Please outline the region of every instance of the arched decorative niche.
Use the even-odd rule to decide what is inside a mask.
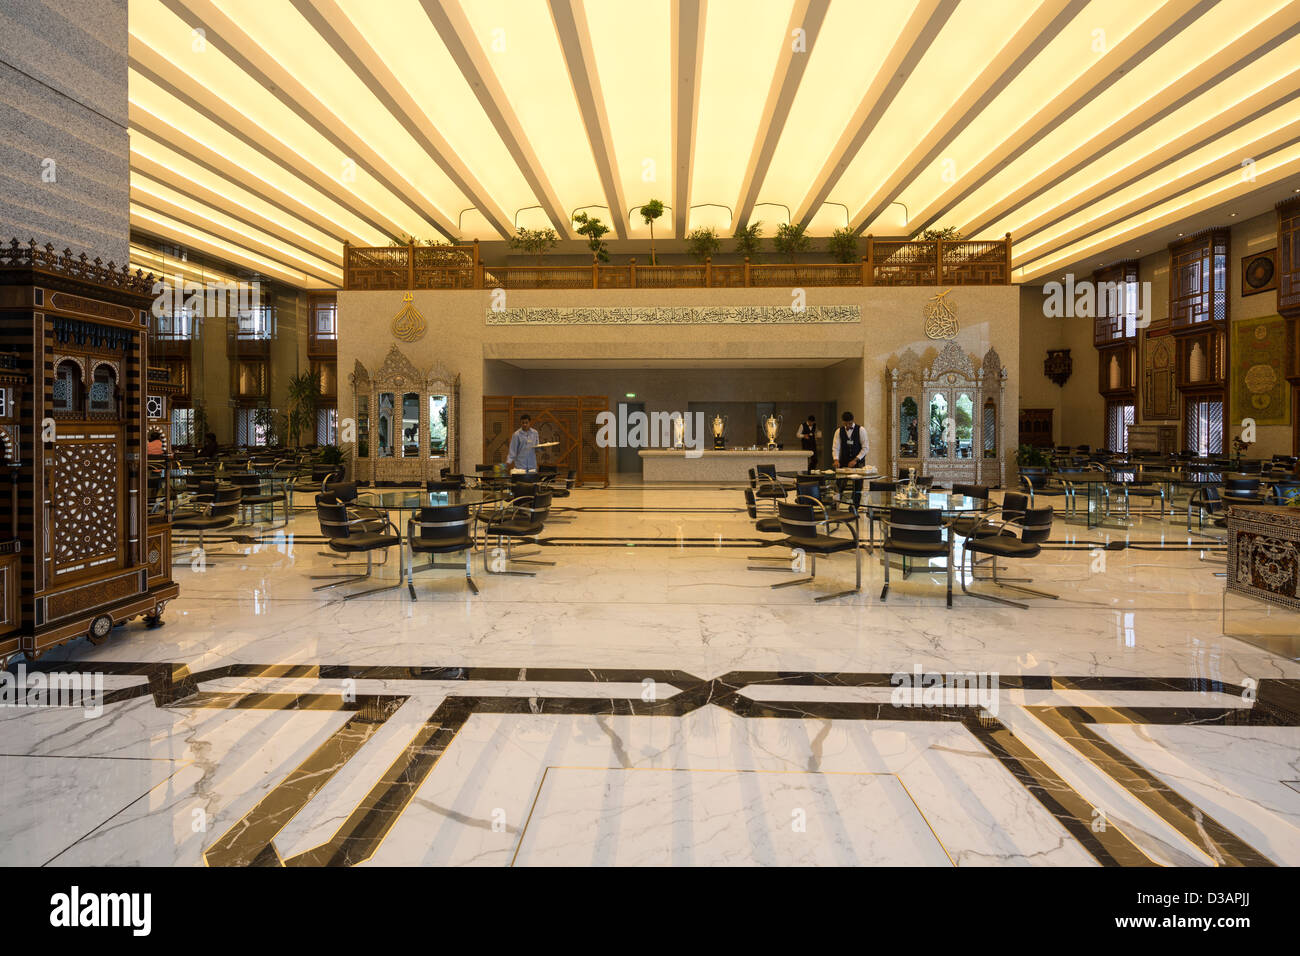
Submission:
[[[1003,399],[1007,373],[995,349],[989,349],[978,367],[955,341],[949,341],[930,366],[924,367],[920,356],[908,348],[887,373],[891,428],[889,451],[890,470],[895,475],[909,467],[941,484],[956,482],[1001,486],[1005,479],[1005,457],[1002,445]]]
[[[443,468],[458,468],[458,432],[459,378],[440,362],[422,373],[395,344],[374,375],[358,360],[350,377],[356,424],[354,451],[356,480],[365,482],[422,481],[438,477]]]

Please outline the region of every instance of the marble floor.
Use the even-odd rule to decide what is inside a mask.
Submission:
[[[180,594],[158,630],[132,622],[99,647],[78,640],[15,672],[98,675],[102,707],[2,707],[0,863],[15,865],[769,865],[812,864],[1136,866],[1300,865],[1300,617],[1223,594],[1223,541],[1152,513],[1096,529],[1059,519],[1044,554],[1010,570],[1060,599],[1008,594],[1031,605],[1023,611],[957,594],[946,609],[940,568],[893,569],[889,599],[881,601],[881,556],[863,552],[863,592],[817,605],[813,596],[853,585],[851,553],[819,562],[814,586],[769,587],[792,576],[784,556],[746,517],[739,488],[630,486],[576,491],[544,533],[535,577],[488,575],[477,558],[474,595],[456,568],[421,571],[413,584],[344,602],[345,587],[313,593],[311,574],[337,573],[309,510],[283,529],[247,526],[205,555],[178,546]],[[396,554],[369,585],[396,584]],[[901,695],[900,681],[931,682],[949,685]]]

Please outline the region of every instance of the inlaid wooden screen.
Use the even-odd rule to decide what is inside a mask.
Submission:
[[[1278,223],[1277,259],[1278,279],[1277,293],[1279,313],[1288,316],[1300,316],[1300,199],[1292,199],[1277,206]]]
[[[529,413],[534,428],[539,431],[539,443],[558,442],[555,447],[538,449],[538,465],[553,465],[562,471],[573,468],[580,483],[608,483],[608,449],[596,446],[597,414],[608,410],[608,398],[604,396],[484,396],[483,403],[483,463],[501,463],[506,459],[512,434],[518,427],[519,416]]]
[[[1176,330],[1210,322],[1221,325],[1228,321],[1228,256],[1229,234],[1227,229],[1213,229],[1170,245],[1169,309],[1171,325]]]
[[[1138,315],[1141,300],[1139,295],[1137,262],[1127,261],[1093,273],[1095,300],[1094,344],[1100,347],[1111,343],[1136,340]]]

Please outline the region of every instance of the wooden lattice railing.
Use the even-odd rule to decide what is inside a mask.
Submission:
[[[350,290],[475,289],[648,289],[780,287],[1010,285],[1011,236],[1002,240],[982,241],[953,240],[913,241],[866,237],[867,255],[855,263],[752,263],[714,264],[710,259],[701,264],[643,265],[634,260],[623,264],[485,266],[480,259],[478,242],[449,246],[402,245],[383,247],[344,246],[344,288]]]

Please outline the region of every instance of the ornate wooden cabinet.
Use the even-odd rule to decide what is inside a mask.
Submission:
[[[14,242],[0,249],[0,349],[14,352],[17,369],[30,374],[30,384],[17,402],[18,497],[27,504],[19,514],[21,650],[33,660],[50,647],[85,635],[97,644],[108,637],[113,627],[141,614],[154,626],[179,588],[171,579],[168,554],[161,554],[161,565],[150,568],[146,441],[147,351],[152,278],[64,252]]]
[[[458,407],[460,380],[440,364],[422,373],[398,347],[392,346],[381,368],[372,376],[358,360],[350,379],[356,402],[355,479],[368,482],[422,482],[439,476],[443,467],[456,470],[459,450]]]
[[[22,462],[19,434],[19,406],[29,383],[29,377],[21,371],[16,353],[0,353],[0,479],[4,484],[4,490],[0,497],[0,662],[6,661],[20,646],[21,543],[19,532],[19,485]]]
[[[957,343],[950,340],[929,368],[923,368],[917,354],[909,348],[888,373],[891,431],[889,462],[893,475],[906,468],[916,469],[917,474],[932,476],[937,484],[960,482],[1001,487],[1005,481],[1005,456],[1001,438],[1004,392],[1007,373],[995,349],[989,348],[979,368]]]

